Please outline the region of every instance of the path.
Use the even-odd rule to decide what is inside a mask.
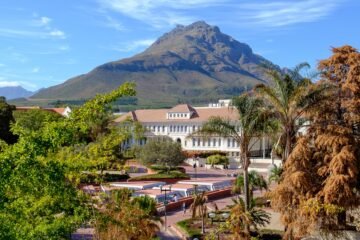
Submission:
[[[168,213],[167,216],[168,229],[169,229],[167,233],[165,233],[164,228],[162,228],[158,235],[162,240],[182,239],[177,235],[176,231],[175,233],[172,229],[176,223],[182,220],[191,218],[191,213],[188,208],[185,214],[184,214],[182,210],[174,211]],[[263,209],[271,214],[271,219],[270,223],[263,227],[265,229],[284,230],[284,226],[281,224],[280,219],[280,214],[275,212],[269,208],[265,208]],[[229,197],[228,197],[211,201],[208,202],[207,205],[210,211],[214,210],[214,207],[212,203],[216,203],[217,207],[221,209],[225,208],[227,205],[231,205],[233,203],[231,199],[235,197],[233,196]],[[255,192],[255,195],[260,195],[259,193],[257,194]],[[164,217],[161,218],[164,220]]]

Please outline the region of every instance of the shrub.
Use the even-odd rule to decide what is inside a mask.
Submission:
[[[80,177],[80,182],[84,184],[91,184],[103,182],[107,182],[120,181],[126,180],[130,177],[129,176],[128,174],[115,174],[105,173],[102,177],[100,174],[94,173],[82,173]]]
[[[209,164],[213,166],[214,165],[227,165],[229,164],[229,160],[226,156],[222,156],[222,155],[217,154],[215,155],[209,156],[206,161],[206,164]]]
[[[200,229],[196,228],[191,226],[193,222],[193,220],[191,219],[185,219],[187,220],[183,220],[176,223],[182,230],[186,232],[187,235],[191,238],[200,238],[202,235],[200,231]]]
[[[167,173],[169,171],[179,171],[185,173],[185,169],[182,167],[169,167],[161,165],[151,165],[149,168],[154,171],[157,171],[159,173]]]
[[[181,179],[184,178],[188,178],[190,177],[186,174],[179,171],[170,171],[169,174],[165,173],[150,174],[136,177],[131,178],[130,181],[133,180],[143,180],[160,179],[168,179],[177,178]]]

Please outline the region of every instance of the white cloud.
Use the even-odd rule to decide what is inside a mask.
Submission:
[[[106,20],[106,21],[104,25],[107,27],[112,28],[118,31],[124,31],[125,29],[125,28],[122,23],[121,23],[113,18],[113,17],[107,15],[105,16]]]
[[[246,23],[252,23],[257,25],[261,25],[269,27],[280,27],[300,23],[309,22],[313,22],[318,20],[330,14],[343,0],[330,0],[326,1],[320,0],[304,0],[300,1],[275,1],[258,3],[254,2],[248,4],[244,4],[238,5],[242,13],[242,17]]]
[[[66,37],[64,32],[53,27],[51,23],[52,19],[48,17],[44,16],[40,17],[36,14],[33,14],[32,18],[28,19],[16,20],[13,25],[8,24],[3,27],[0,24],[0,36],[4,37],[13,38],[39,38],[43,39],[52,38],[56,38],[65,39]]]
[[[50,25],[48,24],[53,20],[51,18],[44,16],[43,17],[39,17],[41,18],[39,19],[41,24],[44,26]]]
[[[149,46],[156,41],[154,40],[156,39],[144,39],[142,40],[137,40],[132,42],[121,44],[121,46],[117,46],[112,48],[114,50],[121,52],[130,52],[136,50],[140,48],[145,48]]]
[[[22,85],[18,82],[16,81],[15,81],[0,81],[0,87],[14,87]],[[1,79],[3,79],[2,77]]]
[[[98,0],[103,9],[117,12],[123,15],[143,22],[157,28],[166,27],[170,25],[181,24],[188,24],[196,20],[203,19],[199,10],[206,11],[208,16],[216,22],[236,22],[240,25],[258,25],[268,27],[280,27],[300,23],[317,21],[333,12],[340,4],[347,0],[296,0],[266,0],[245,0],[169,0]]]
[[[35,84],[25,81],[0,81],[0,87],[14,87],[21,86],[26,89],[34,90],[38,88],[39,87]],[[1,76],[0,79],[2,79]]]
[[[181,24],[188,24],[197,19],[192,16],[187,15],[184,11],[192,9],[209,7],[214,6],[228,2],[228,0],[177,0],[178,1],[170,0],[159,0],[155,1],[149,0],[98,0],[102,7],[113,11],[118,12],[129,17],[142,21],[155,27],[161,27],[170,25]]]
[[[65,33],[62,31],[55,29],[50,32],[49,33],[50,36],[58,37],[60,38],[64,38],[62,39],[66,38]]]
[[[38,73],[40,70],[40,68],[36,67],[32,69],[32,73]]]
[[[61,45],[63,46],[59,46],[58,49],[61,51],[66,51],[70,50],[70,47],[67,45]]]

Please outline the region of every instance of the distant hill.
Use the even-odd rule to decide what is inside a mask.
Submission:
[[[71,100],[90,98],[96,94],[112,90],[126,81],[137,82],[137,104],[151,106],[164,104],[171,105],[181,102],[196,103],[206,102],[220,98],[225,98],[237,95],[259,83],[267,83],[267,78],[264,74],[264,64],[280,70],[280,68],[264,58],[254,53],[249,45],[240,42],[221,32],[219,28],[200,21],[187,26],[179,26],[170,32],[165,34],[143,52],[132,57],[104,64],[95,68],[89,73],[72,78],[63,83],[40,91],[30,98],[34,99]]]
[[[0,87],[0,96],[4,96],[8,100],[19,98],[25,98],[30,96],[34,93],[25,89],[20,86],[12,86],[10,87]]]

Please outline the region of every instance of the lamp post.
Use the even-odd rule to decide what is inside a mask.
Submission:
[[[171,186],[170,184],[168,188],[163,188],[162,184],[160,187],[160,192],[162,192],[160,193],[165,192],[164,208],[164,217],[165,227],[165,231],[167,231],[167,214],[166,210],[167,200],[167,192],[171,192]]]

